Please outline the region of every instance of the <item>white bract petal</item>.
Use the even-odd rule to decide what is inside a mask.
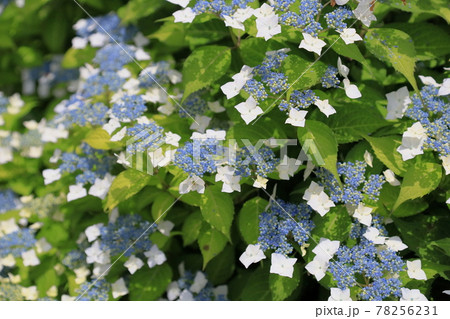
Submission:
[[[135,57],[137,61],[146,61],[151,59],[150,55],[141,48],[138,48],[134,53]]]
[[[387,102],[388,100],[387,108],[388,112],[386,116],[386,119],[390,120],[402,118],[411,101],[409,97],[409,92],[406,86],[404,86],[397,90],[386,94]]]
[[[256,101],[251,95],[246,101],[239,104],[234,107],[240,112],[242,118],[245,122],[247,124],[254,120],[259,115],[264,113],[262,109],[258,106]]]
[[[128,270],[131,273],[129,274],[133,274],[138,270],[143,267],[144,263],[141,259],[133,255],[124,263],[124,265]]]
[[[403,133],[402,140],[402,144],[396,150],[402,155],[402,159],[405,161],[413,158],[417,155],[423,154],[423,145],[427,137],[426,131],[423,127],[420,122],[416,122]]]
[[[274,273],[283,276],[287,277],[292,278],[292,277],[294,270],[294,265],[297,260],[297,258],[288,258],[281,254],[277,253],[272,253],[271,258],[271,262],[270,273]]]
[[[175,108],[172,103],[168,102],[166,104],[160,105],[157,109],[159,112],[168,116],[172,114],[175,110]]]
[[[36,286],[33,286],[29,287],[21,287],[20,290],[22,295],[25,299],[30,301],[37,300],[39,296],[39,294]]]
[[[359,222],[364,225],[369,226],[371,225],[372,217],[371,213],[373,209],[368,207],[366,207],[361,203],[359,203],[353,215],[354,218],[358,219]]]
[[[303,199],[308,201],[309,200],[310,200],[313,195],[318,195],[323,192],[324,188],[318,184],[316,182],[312,181],[309,187],[305,191],[304,196],[303,194]]]
[[[428,299],[421,293],[419,289],[415,289],[401,288],[402,298],[401,296],[400,301],[428,301]]]
[[[221,105],[219,101],[214,101],[216,102],[208,102],[208,106],[211,111],[215,113],[220,113],[225,111],[225,108],[222,106]]]
[[[102,250],[100,246],[100,242],[98,240],[94,242],[92,246],[87,248],[85,251],[87,257],[86,258],[86,262],[89,264],[93,263],[97,263],[102,265],[109,264],[110,262],[110,258],[109,253]]]
[[[351,84],[349,80],[346,77],[343,81],[345,92],[348,97],[352,99],[354,99],[358,98],[362,96],[357,86],[353,84]]]
[[[254,182],[253,187],[257,188],[261,188],[265,189],[268,181],[268,179],[260,176],[258,175],[256,180]]]
[[[385,241],[385,245],[390,249],[394,251],[401,251],[409,247],[403,243],[400,237],[396,236],[392,236],[394,237],[387,238]]]
[[[300,127],[304,127],[305,125],[305,116],[306,116],[308,112],[303,110],[301,110],[299,111],[293,108],[291,108],[289,112],[289,116],[285,123],[290,124],[293,126]]]
[[[166,291],[168,300],[171,301],[176,300],[180,295],[181,291],[177,282],[173,281],[175,282],[170,283]]]
[[[103,179],[97,178],[96,178],[94,183],[89,190],[89,195],[91,195],[99,198],[103,200],[106,196],[115,177],[108,173],[107,173]]]
[[[285,155],[283,159],[277,167],[277,170],[279,174],[280,179],[287,180],[292,176],[294,176],[295,173],[300,165],[295,158],[290,158]]]
[[[206,129],[210,123],[212,118],[211,118],[207,116],[200,115],[196,115],[195,118],[195,122],[192,123],[190,127],[191,130],[194,130],[202,133],[205,132]]]
[[[443,166],[445,171],[446,175],[450,174],[450,155],[448,155],[444,157],[441,157],[442,163]]]
[[[67,195],[67,201],[72,201],[87,196],[87,192],[85,188],[84,188],[82,184],[75,184],[77,185],[73,185],[69,186],[69,192]]]
[[[171,232],[175,225],[170,221],[164,221],[160,223],[159,223],[157,227],[160,232],[165,236],[170,236],[170,232]]]
[[[360,0],[358,5],[356,9],[353,12],[357,19],[361,21],[366,27],[369,27],[372,21],[376,21],[376,18],[371,9],[371,7],[373,3],[371,0]]]
[[[386,180],[390,185],[395,186],[399,186],[400,184],[399,180],[395,177],[395,175],[393,171],[389,169],[385,170],[383,173],[384,177],[385,175]]]
[[[101,223],[93,225],[92,225],[86,228],[85,233],[86,236],[88,240],[88,242],[92,242],[96,240],[101,234],[101,227],[104,225]]]
[[[360,35],[356,33],[356,29],[352,28],[345,28],[341,33],[340,31],[340,36],[345,43],[346,45],[351,44],[355,42],[356,41],[361,41],[363,40]]]
[[[184,8],[186,8],[190,1],[191,0],[167,0],[168,2],[172,2],[170,3],[176,4]]]
[[[328,300],[329,301],[352,301],[351,297],[350,296],[350,289],[348,288],[342,290],[339,288],[330,288],[330,296]]]
[[[332,241],[326,238],[321,238],[318,245],[311,251],[317,255],[321,260],[327,261],[331,259],[338,250],[340,245],[340,241]]]
[[[143,47],[149,44],[150,42],[151,41],[140,32],[137,32],[135,36],[133,37],[133,41],[136,46],[140,48],[141,47]]]
[[[260,8],[256,9],[253,11],[253,15],[258,18],[264,18],[272,16],[276,13],[275,12],[272,6],[271,6],[266,3],[264,3]]]
[[[24,266],[35,266],[40,264],[40,262],[38,258],[34,249],[31,249],[27,251],[21,253],[21,258],[22,256]]]
[[[320,258],[320,257],[316,255],[312,261],[305,266],[305,269],[311,274],[315,276],[317,281],[319,281],[324,277],[329,265],[329,264],[328,260],[324,260]]]
[[[329,100],[328,99],[322,100],[316,99],[316,101],[314,103],[319,109],[322,113],[328,117],[331,115],[336,113],[336,110],[329,104]]]
[[[125,295],[129,292],[125,284],[125,282],[123,278],[121,278],[119,279],[111,285],[112,289],[112,294],[113,298],[118,298]]]
[[[407,261],[407,273],[409,277],[414,279],[421,280],[427,280],[427,278],[425,272],[422,270],[421,265],[421,261],[419,258],[418,260],[412,261]]]
[[[245,251],[240,257],[239,259],[242,264],[247,268],[251,265],[250,264],[259,262],[261,260],[266,258],[263,251],[262,250],[258,244],[256,245],[250,245],[252,244],[248,245]]]
[[[184,23],[190,23],[195,19],[196,15],[192,9],[188,7],[182,10],[179,10],[173,13],[175,23],[179,22]]]
[[[240,91],[244,86],[246,82],[247,81],[242,80],[238,79],[240,80],[234,80],[223,85],[221,87],[222,92],[226,95],[227,99],[230,99],[238,95]]]
[[[153,245],[150,250],[150,251],[145,252],[144,255],[148,258],[147,263],[150,269],[151,268],[152,268],[156,266],[156,265],[160,265],[164,263],[167,259],[164,253],[155,245]]]
[[[438,93],[439,96],[445,96],[450,94],[450,78],[448,78],[444,80],[442,85],[439,90]]]
[[[239,8],[233,13],[232,17],[238,21],[243,23],[253,15],[255,10],[254,9],[250,7],[245,7],[247,8]]]
[[[102,47],[109,43],[110,38],[109,37],[107,34],[97,32],[93,34],[88,37],[90,43],[92,47]]]
[[[104,124],[102,128],[106,131],[107,131],[110,136],[116,129],[120,127],[120,123],[117,119],[113,118],[114,119],[110,119],[108,123]]]
[[[331,207],[335,207],[335,204],[331,201],[329,197],[326,193],[322,191],[319,195],[312,195],[310,198],[307,202],[308,205],[322,216],[323,216],[329,211]]]
[[[371,167],[373,167],[373,155],[371,153],[366,150],[364,154],[364,160],[367,164],[368,165]]]
[[[184,194],[189,192],[192,191],[196,191],[201,194],[203,194],[205,189],[205,183],[200,177],[196,176],[188,177],[188,178],[179,184],[179,190],[180,194]]]
[[[182,301],[194,301],[194,298],[192,293],[186,289],[182,291],[179,297],[179,300]]]
[[[326,42],[317,38],[314,37],[307,33],[302,33],[304,39],[300,42],[299,48],[303,48],[311,52],[316,52],[319,56],[321,53],[322,48],[326,45]]]
[[[166,132],[165,135],[165,143],[177,147],[179,146],[179,142],[181,138],[181,136],[177,134],[170,132]]]
[[[425,76],[419,75],[419,77],[423,84],[427,86],[430,85],[436,87],[440,87],[441,85],[436,82],[435,79],[430,76]]]
[[[59,180],[61,177],[61,171],[58,167],[58,169],[46,169],[42,172],[44,179],[44,184],[47,185],[52,183],[55,181]]]
[[[274,15],[266,17],[257,18],[256,23],[257,31],[256,37],[263,37],[266,41],[273,37],[275,35],[281,33],[281,25],[279,25],[278,20],[278,16],[274,14]]]
[[[204,273],[197,271],[196,275],[195,275],[193,283],[190,287],[189,290],[194,293],[198,293],[197,294],[205,287],[208,282]]]
[[[235,29],[239,29],[243,31],[245,31],[245,28],[243,23],[234,18],[230,16],[225,15],[223,16],[225,24],[227,27],[231,27]]]
[[[339,74],[343,76],[345,78],[347,78],[349,73],[350,69],[342,63],[342,61],[340,57],[339,56],[337,62],[338,70]]]
[[[87,46],[88,42],[88,40],[87,38],[75,37],[72,40],[72,47],[76,49],[83,49]]]
[[[17,231],[20,229],[16,222],[14,218],[10,218],[10,219],[4,221],[0,221],[0,234],[2,233],[6,235]]]
[[[366,231],[363,235],[366,239],[374,243],[375,244],[384,244],[385,242],[386,237],[380,236],[379,235],[380,233],[378,229],[374,227],[368,227]]]

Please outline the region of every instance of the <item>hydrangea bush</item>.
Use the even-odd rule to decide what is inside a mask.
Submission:
[[[444,1],[373,0],[77,0],[60,2],[47,0],[0,1],[0,25],[3,29],[0,46],[0,300],[448,300],[450,293],[450,241],[449,237],[450,173],[450,37],[446,31],[450,13]]]

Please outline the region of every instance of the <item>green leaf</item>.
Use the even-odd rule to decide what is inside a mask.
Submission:
[[[413,23],[394,23],[386,25],[386,27],[398,29],[410,35],[414,42],[414,46],[416,51],[416,58],[419,60],[428,60],[433,59],[450,54],[450,46],[447,44],[450,43],[450,35],[444,30],[438,26],[430,23],[420,22],[422,23],[417,22]]]
[[[49,12],[49,16],[45,21],[42,27],[42,33],[43,41],[48,48],[51,52],[58,53],[64,51],[68,34],[70,29],[67,17],[63,10],[55,9]]]
[[[263,212],[265,208],[268,204],[268,201],[260,197],[255,197],[245,202],[243,206],[238,215],[238,227],[242,236],[244,240],[247,244],[254,244],[257,242],[259,235],[259,215]]]
[[[126,5],[120,8],[117,12],[118,15],[121,19],[121,23],[128,24],[133,22],[137,22],[139,19],[150,15],[157,11],[166,2],[163,0],[152,0],[151,6],[147,0],[130,0]]]
[[[442,168],[440,164],[426,162],[422,163],[418,162],[407,170],[403,179],[399,196],[393,207],[394,210],[407,200],[418,198],[428,194],[438,186],[442,176]]]
[[[406,171],[408,167],[408,163],[402,160],[401,154],[396,150],[401,144],[401,138],[397,136],[373,137],[366,136],[365,138],[370,144],[377,158],[397,175],[403,176]]]
[[[239,52],[243,61],[245,65],[252,67],[259,65],[265,58],[268,45],[268,42],[261,38],[256,38],[252,37],[247,39],[242,40],[239,48]]]
[[[441,16],[450,24],[450,10],[448,7],[448,2],[445,0],[421,0],[419,1],[407,0],[405,5],[404,0],[390,0],[389,5],[401,10],[417,14],[422,13],[429,13]]]
[[[333,130],[338,143],[348,143],[357,141],[362,139],[363,135],[372,133],[378,129],[389,124],[375,107],[362,103],[352,101],[351,104],[344,105],[336,104],[332,106],[336,109],[336,114],[331,115],[329,118],[323,121],[325,123]]]
[[[301,274],[299,264],[294,264],[294,270],[292,278],[287,277],[276,274],[270,273],[269,276],[269,284],[272,295],[272,300],[276,301],[280,301],[284,300],[289,297],[298,286],[301,278]]]
[[[186,25],[182,23],[175,23],[172,21],[167,21],[155,32],[150,35],[149,38],[158,40],[165,45],[178,48],[178,47],[182,47],[187,45],[186,36]]]
[[[241,293],[240,298],[245,301],[265,301],[272,300],[271,291],[269,283],[269,278],[268,263],[266,267],[259,267],[254,271],[250,274],[248,280]]]
[[[89,46],[82,49],[69,48],[64,55],[63,59],[61,63],[62,67],[68,69],[73,68],[77,68],[91,61],[95,56],[97,49]]]
[[[321,238],[327,238],[331,240],[338,240],[342,242],[348,238],[351,229],[352,223],[352,219],[344,206],[338,206],[336,207],[332,207],[329,212],[322,217],[318,214],[314,214],[313,220],[315,227],[311,233],[311,237],[318,243]]]
[[[110,141],[111,137],[104,129],[100,128],[95,128],[89,132],[84,140],[84,142],[85,142],[95,149],[108,150],[122,146],[121,145],[121,143],[117,142],[112,142]]]
[[[172,279],[172,272],[171,267],[167,264],[161,264],[163,265],[158,265],[152,268],[144,267],[139,270],[131,277],[128,289],[130,293],[130,300],[143,301],[149,301],[156,300],[161,297],[163,293],[165,293],[167,287],[170,283]]]
[[[246,139],[255,146],[257,142],[261,140],[265,140],[271,138],[273,135],[271,130],[273,127],[268,126],[263,119],[256,122],[252,125],[242,124],[244,123],[238,123],[232,127],[230,129],[227,133],[227,137],[237,140],[238,145],[244,146],[242,140]]]
[[[416,91],[418,91],[418,87],[414,75],[414,71],[416,59],[416,53],[413,42],[410,36],[404,32],[399,30],[387,28],[370,28],[367,33],[364,40],[366,44],[367,49],[379,59],[382,61],[387,61],[391,63],[395,70],[396,70],[404,75]]]
[[[39,66],[43,64],[44,60],[42,55],[41,52],[31,47],[23,46],[22,46],[17,50],[17,54],[19,57],[19,62],[20,66],[27,68],[29,68]]]
[[[203,45],[220,40],[225,37],[229,36],[229,32],[224,23],[221,19],[216,18],[200,23],[191,23],[188,27],[186,33],[186,39],[190,45],[194,47],[199,45]]]
[[[183,77],[185,88],[183,99],[184,100],[191,94],[214,83],[226,73],[231,63],[231,52],[229,47],[214,45],[210,46],[201,47],[193,51],[183,64]]]
[[[450,256],[450,238],[445,238],[432,242],[431,244],[440,248],[444,251],[447,256]]]
[[[344,56],[357,61],[363,64],[367,63],[364,57],[361,53],[357,45],[353,43],[351,44],[345,44],[345,43],[340,36],[336,35],[328,35],[327,37],[327,41],[330,46],[330,48],[334,51],[339,55]]]
[[[291,87],[290,90],[302,90],[307,89],[311,87],[320,82],[321,78],[327,69],[327,65],[321,61],[317,61],[311,62],[300,57],[296,55],[289,55],[283,62],[282,69],[288,78],[288,82]]]
[[[50,244],[55,247],[58,247],[63,242],[69,239],[69,233],[68,233],[66,228],[60,223],[46,223],[41,229],[39,234],[41,237],[45,237]]]
[[[198,238],[203,222],[203,218],[199,210],[195,212],[190,214],[186,219],[182,227],[182,229],[183,245],[186,246],[192,244]]]
[[[153,218],[155,221],[161,218],[163,218],[163,215],[167,214],[171,207],[174,203],[176,199],[170,194],[166,192],[160,192],[156,197],[152,205],[151,210],[151,214]]]
[[[38,291],[40,296],[43,297],[47,296],[47,290],[53,286],[58,286],[60,281],[60,277],[56,274],[56,272],[51,265],[47,265],[47,268],[44,273],[39,275],[40,276],[36,278],[36,283]]]
[[[447,211],[442,213],[446,215],[431,215],[422,214],[404,218],[394,218],[394,222],[401,235],[402,240],[409,246],[407,247],[417,253],[418,253],[427,247],[431,242],[443,239],[448,238],[448,229],[450,229],[450,218]]]
[[[127,200],[127,199],[136,194],[146,186],[150,180],[151,176],[133,169],[127,169],[119,174],[113,181],[108,193],[105,206],[104,205],[105,210],[111,210],[123,201]]]
[[[310,146],[306,153],[311,156],[313,163],[317,166],[321,166],[329,170],[339,181],[339,177],[337,171],[337,154],[338,146],[333,131],[326,125],[317,121],[307,120],[305,126],[306,127],[298,127],[298,137],[304,148],[306,140],[310,140]]]
[[[218,285],[225,284],[229,278],[233,275],[235,268],[236,261],[233,246],[227,245],[223,251],[209,262],[205,269],[208,279],[213,285]]]
[[[202,201],[200,207],[202,215],[207,222],[212,226],[223,234],[230,240],[230,230],[234,215],[234,207],[233,202],[230,195],[222,192],[218,187],[211,187],[206,187],[204,194],[202,196]]]
[[[222,233],[207,225],[204,225],[201,230],[199,235],[198,242],[203,258],[203,268],[205,268],[209,261],[218,255],[225,247],[227,242],[227,238]]]
[[[397,217],[406,217],[415,215],[420,213],[424,211],[428,208],[428,204],[424,199],[417,199],[409,200],[403,203],[392,212],[392,216]],[[386,182],[380,192],[379,200],[377,203],[378,207],[382,210],[387,209],[391,211],[393,210],[393,207],[397,199],[400,192],[400,186],[393,186],[387,183]]]

